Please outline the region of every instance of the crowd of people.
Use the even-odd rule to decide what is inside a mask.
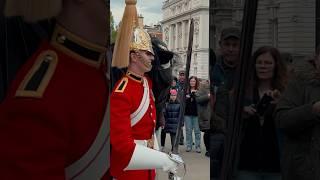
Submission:
[[[195,76],[191,76],[188,80],[188,84],[185,96],[185,102],[181,102],[183,101],[182,95],[184,94],[182,85],[184,81],[184,77],[185,73],[183,69],[179,73],[179,79],[175,77],[173,78],[171,86],[169,93],[169,97],[166,104],[165,108],[163,110],[164,117],[162,125],[161,138],[161,148],[163,152],[165,148],[165,143],[166,133],[170,133],[171,140],[172,150],[174,145],[174,139],[178,129],[183,132],[182,127],[178,127],[179,121],[182,118],[182,126],[185,127],[185,136],[183,134],[179,140],[179,144],[182,145],[186,144],[186,152],[191,152],[193,148],[197,153],[201,153],[201,132],[204,132],[204,141],[206,149],[206,154],[209,158],[209,140],[210,120],[208,115],[210,110],[209,101],[210,96],[209,89],[209,80],[199,79]],[[184,136],[185,138],[186,143],[184,143]],[[184,107],[183,111],[180,110]]]
[[[315,53],[315,57],[306,63],[300,63],[294,67],[292,63],[293,59],[289,53],[282,53],[276,48],[269,46],[263,46],[254,51],[251,60],[251,69],[244,98],[240,140],[239,146],[237,150],[235,179],[243,180],[278,179],[309,179],[317,177],[317,160],[306,153],[310,152],[317,158],[317,122],[319,110],[318,93],[316,93],[319,74],[319,50]],[[185,102],[181,102],[179,95],[183,89],[184,78],[184,71],[179,72],[178,78],[174,77],[169,93],[170,97],[163,111],[164,115],[164,120],[161,138],[162,151],[164,149],[166,133],[171,133],[171,143],[173,145],[179,119],[182,115],[185,129],[185,144],[187,153],[193,150],[200,153],[201,132],[203,132],[203,139],[206,150],[205,155],[211,158],[210,174],[212,179],[220,179],[222,167],[227,129],[227,124],[231,117],[232,100],[237,76],[238,66],[240,62],[239,56],[240,46],[240,30],[236,28],[227,28],[222,31],[220,39],[220,50],[213,69],[213,83],[206,79],[200,79],[195,76],[189,76]],[[184,103],[184,111],[180,111],[181,103]],[[210,82],[214,89],[210,92]],[[300,145],[308,145],[309,149]],[[294,147],[294,153],[290,148]],[[289,158],[292,156],[298,159]]]
[[[255,50],[250,60],[250,70],[246,85],[244,100],[242,103],[243,111],[241,119],[240,141],[236,151],[234,179],[241,180],[261,180],[265,179],[272,180],[291,180],[300,179],[304,180],[319,179],[319,173],[319,136],[317,132],[319,119],[319,65],[319,47],[313,58],[293,64],[293,57],[287,53],[281,53],[276,47],[264,46]],[[239,58],[240,42],[240,31],[235,28],[227,28],[222,31],[220,41],[220,53],[216,59],[212,74],[213,96],[213,110],[211,116],[211,136],[210,143],[211,171],[210,175],[212,179],[219,180],[221,176],[225,144],[228,131],[226,124],[230,121],[234,91],[237,79],[237,67],[241,63]]]
[[[320,49],[317,49],[313,58],[293,64],[293,58],[289,53],[281,52],[276,47],[266,46],[261,46],[254,51],[250,60],[250,71],[247,79],[244,99],[242,106],[240,141],[236,151],[234,179],[239,180],[262,180],[317,179],[319,175],[319,134],[318,128],[320,105],[319,85]],[[195,76],[190,76],[187,81],[188,85],[185,96],[185,102],[181,102],[180,94],[183,89],[180,85],[185,82],[184,71],[179,71],[178,78],[173,77],[172,85],[168,93],[170,97],[164,110],[164,120],[161,138],[162,151],[164,149],[166,133],[170,133],[173,145],[179,119],[182,115],[185,132],[185,148],[187,153],[193,151],[201,153],[201,132],[203,132],[203,139],[205,146],[205,155],[210,157],[210,177],[214,180],[220,180],[228,132],[227,125],[232,115],[234,93],[240,62],[239,54],[241,33],[239,29],[231,27],[222,30],[219,43],[220,48],[215,58],[215,64],[210,73],[212,82],[207,79],[201,79]],[[184,107],[184,111],[180,111],[180,107]]]

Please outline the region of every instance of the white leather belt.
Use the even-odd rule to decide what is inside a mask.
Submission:
[[[153,138],[152,136],[153,140],[153,149],[160,151],[159,150],[159,145],[158,143],[156,134],[154,132]],[[146,146],[144,147],[148,147],[148,140],[134,140],[135,143],[141,145]],[[150,138],[149,140],[151,140]]]
[[[149,140],[134,140],[135,143],[141,145],[142,145],[147,147],[147,141]]]

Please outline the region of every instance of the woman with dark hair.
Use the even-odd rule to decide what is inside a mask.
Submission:
[[[279,128],[283,129],[284,135],[284,141],[282,163],[283,180],[316,180],[320,178],[320,157],[319,159],[320,151],[320,123],[319,119],[320,111],[320,50],[318,46],[314,59],[302,62],[295,67],[295,70],[293,75],[289,82],[287,87],[278,103],[276,110],[276,123]]]
[[[276,131],[273,115],[274,109],[281,93],[285,89],[286,81],[286,67],[281,60],[279,51],[276,48],[264,46],[255,51],[252,59],[253,59],[254,70],[253,71],[252,82],[248,89],[249,93],[248,93],[245,101],[243,127],[243,138],[240,145],[239,171],[237,179],[242,180],[262,180],[264,179],[277,180],[281,179],[279,147],[277,137],[277,129]]]
[[[199,128],[198,117],[197,106],[196,99],[196,95],[195,95],[198,90],[199,82],[197,77],[192,75],[189,79],[189,84],[186,95],[185,113],[184,120],[185,118],[186,136],[186,151],[189,152],[192,150],[193,140],[192,136],[192,132],[194,131],[195,137],[195,148],[196,152],[201,153],[200,145],[201,141],[201,133]]]

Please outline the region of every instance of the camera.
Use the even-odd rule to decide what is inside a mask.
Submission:
[[[256,110],[258,115],[263,115],[267,109],[273,99],[272,97],[267,95],[268,94],[264,94],[260,101],[258,102],[256,106]]]

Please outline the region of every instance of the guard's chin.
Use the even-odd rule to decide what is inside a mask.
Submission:
[[[150,72],[152,68],[153,67],[149,68],[146,68],[146,72]]]
[[[152,64],[144,64],[146,69],[146,73],[147,72],[151,71],[152,67]]]

